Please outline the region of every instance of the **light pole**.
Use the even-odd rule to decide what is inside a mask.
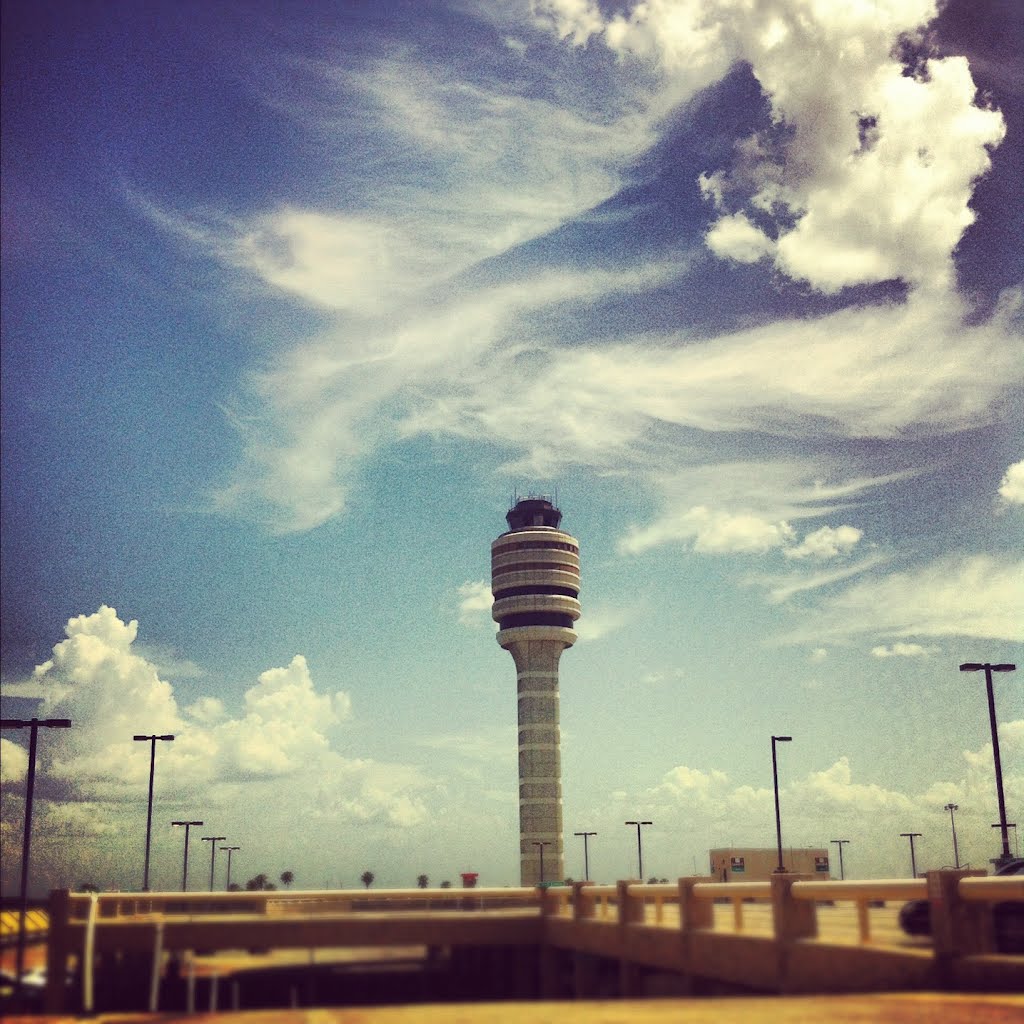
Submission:
[[[532,845],[539,848],[540,864],[539,883],[543,884],[545,880],[544,875],[544,847],[551,845],[550,841],[533,841]]]
[[[773,779],[776,824],[777,838],[778,863],[774,873],[786,873],[783,861],[781,825],[778,782],[776,744],[782,742],[792,742],[792,736],[776,736],[771,736],[772,744],[772,757]]]
[[[841,874],[841,880],[845,879],[843,860],[843,845],[851,842],[847,839],[834,839],[829,842],[838,845],[839,858]]]
[[[910,843],[911,862],[912,870],[912,877],[917,879],[915,851],[914,841],[915,837],[922,837],[922,833],[911,833],[900,833],[901,837],[908,838]]]
[[[592,831],[574,832],[574,836],[582,836],[584,841],[585,881],[589,881],[588,843],[588,837],[597,835],[597,832]]]
[[[1015,850],[1014,855],[1015,857],[1019,856],[1019,849],[1017,835],[1017,827],[1016,823],[1006,822],[1006,830],[1013,829],[1014,833],[1014,848]],[[995,823],[990,827],[997,828],[1002,828],[1002,823]]]
[[[999,818],[1001,829],[1002,849],[1001,856],[992,861],[998,868],[1011,859],[1009,848],[1007,824],[1001,765],[992,680],[992,672],[1013,672],[1017,666],[1009,663],[994,664],[986,663],[963,663],[958,667],[961,672],[985,671],[987,694],[999,809]]]
[[[174,736],[169,734],[165,735],[154,735],[134,735],[133,740],[138,741],[148,741],[151,745],[151,758],[149,780],[145,853],[143,886],[142,891],[149,892],[149,871],[151,832],[155,764],[156,741],[174,741]]]
[[[187,891],[188,869],[189,831],[191,826],[200,826],[205,823],[202,821],[172,821],[171,825],[175,827],[185,827],[184,860],[182,886],[182,892]]]
[[[228,856],[226,880],[226,891],[230,891],[231,879],[231,871],[232,853],[240,849],[240,846],[228,846],[226,847],[221,847],[220,850],[228,852]]]
[[[225,840],[226,836],[211,836],[207,837],[201,837],[201,841],[207,841],[211,842],[211,860],[209,890],[210,892],[214,892],[214,869],[215,863],[216,843]]]
[[[958,805],[954,803],[947,803],[944,807],[950,814],[955,865],[956,870],[960,868],[957,838],[955,823],[954,812],[958,810]]]
[[[638,870],[638,877],[641,883],[643,882],[642,842],[641,841],[641,826],[654,824],[652,821],[626,821],[625,824],[635,826],[637,831]]]
[[[47,728],[70,728],[72,723],[70,719],[41,719],[33,718],[28,720],[16,719],[0,719],[0,729],[14,729],[29,728],[30,732],[25,802],[25,809],[19,901],[19,925],[16,958],[16,983],[19,996],[23,991],[22,978],[24,967],[25,944],[26,936],[27,896],[31,835],[31,826],[33,802],[38,729],[42,727]]]

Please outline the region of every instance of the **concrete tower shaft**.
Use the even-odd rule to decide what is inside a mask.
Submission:
[[[512,655],[516,666],[518,691],[521,885],[534,885],[541,881],[539,843],[544,843],[544,881],[564,878],[560,760],[558,669],[562,651],[576,643],[572,627],[579,615],[579,542],[558,528],[562,514],[547,499],[531,498],[518,502],[507,517],[511,529],[492,543],[492,616],[499,625],[496,641]]]

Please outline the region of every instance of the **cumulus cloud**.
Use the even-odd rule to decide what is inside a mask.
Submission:
[[[121,621],[115,609],[104,605],[96,612],[69,620],[66,639],[54,646],[52,658],[36,669],[36,680],[44,694],[43,713],[49,717],[68,717],[74,726],[41,750],[41,767],[47,778],[60,781],[78,802],[132,802],[144,791],[150,761],[130,739],[137,731],[174,734],[174,741],[160,744],[156,788],[164,794],[204,792],[204,800],[215,800],[217,786],[227,799],[238,799],[238,792],[224,787],[281,783],[285,788],[274,798],[287,803],[288,781],[328,772],[358,780],[354,795],[361,817],[379,815],[395,822],[417,820],[418,789],[426,783],[400,766],[347,759],[332,749],[330,729],[352,718],[352,701],[346,690],[324,693],[317,690],[306,658],[297,654],[287,666],[265,670],[244,694],[242,713],[232,715],[219,697],[203,696],[181,712],[171,685],[160,678],[154,666],[134,651],[139,623]]]
[[[889,645],[877,645],[870,650],[873,657],[880,658],[900,657],[913,658],[928,657],[938,652],[939,648],[933,646],[929,647],[914,643],[899,642]]]
[[[28,766],[28,752],[24,747],[4,737],[0,737],[0,781],[6,784],[19,782],[26,777]]]
[[[745,263],[754,262],[772,253],[775,247],[771,239],[751,222],[745,214],[741,212],[719,218],[708,232],[705,239],[708,246],[716,255]]]
[[[458,587],[458,600],[459,620],[463,625],[476,626],[485,620],[490,621],[490,613],[493,603],[493,597],[490,585],[486,580],[466,581]]]
[[[620,546],[625,553],[637,554],[668,541],[692,541],[693,550],[704,553],[724,554],[729,553],[759,554],[784,545],[794,537],[793,529],[786,522],[770,523],[753,514],[731,514],[698,506],[688,510],[674,520],[664,519],[655,526],[641,530],[635,530],[623,540]]]
[[[799,544],[784,551],[787,558],[800,559],[810,557],[822,559],[830,558],[842,553],[847,553],[853,549],[864,534],[860,529],[847,525],[836,528],[825,526],[806,535]]]
[[[1009,466],[1001,481],[998,492],[1003,501],[1008,504],[1024,504],[1024,461],[1020,461]]]
[[[915,285],[944,289],[952,283],[952,251],[975,216],[968,205],[975,181],[990,168],[989,150],[1001,142],[1006,128],[1000,113],[979,106],[967,62],[963,57],[931,58],[912,75],[906,73],[896,52],[899,39],[917,35],[938,13],[935,0],[888,0],[868,6],[796,4],[790,0],[770,0],[755,7],[733,0],[667,0],[638,4],[604,18],[595,4],[551,0],[538,5],[560,36],[578,45],[597,37],[618,54],[659,61],[667,75],[706,85],[736,61],[747,61],[770,104],[773,126],[738,147],[734,167],[701,178],[717,207],[733,208],[719,217],[708,234],[708,245],[719,254],[747,262],[773,252],[777,269],[828,294],[848,286],[898,278]],[[771,220],[778,235],[776,243],[750,222],[748,212]]]
[[[663,517],[650,527],[634,529],[619,543],[623,553],[636,554],[666,543],[677,542],[692,542],[692,551],[709,554],[761,554],[778,549],[789,559],[813,558],[823,560],[850,552],[862,538],[862,531],[850,526],[822,527],[807,534],[798,543],[795,529],[786,521],[771,522],[753,513],[733,513],[696,506],[679,515]]]
[[[779,782],[786,842],[797,846],[821,844],[821,822],[826,821],[839,830],[856,831],[856,877],[895,877],[905,874],[905,845],[896,839],[902,830],[940,819],[945,802],[960,803],[957,823],[962,857],[979,862],[994,853],[991,823],[994,777],[991,745],[975,750],[966,750],[951,760],[948,774],[922,791],[890,787],[858,777],[854,758],[843,754],[825,767]],[[734,845],[775,846],[772,788],[742,784],[723,771],[679,765],[666,772],[657,785],[639,793],[614,793],[611,798],[635,815],[653,819],[664,833],[672,837],[672,850],[678,851],[679,835],[696,837],[692,853],[702,855],[708,847]],[[1024,720],[1000,723],[1000,742],[1005,764],[1020,764],[1018,754],[1024,751]],[[1024,776],[1011,768],[1004,776],[1008,802],[1024,797]],[[919,852],[929,867],[943,865],[950,856],[938,843],[929,843]],[[742,832],[736,833],[736,821],[743,821]]]
[[[582,617],[573,625],[581,643],[599,640],[622,629],[636,613],[635,607],[628,610],[621,607],[600,604],[586,604]]]

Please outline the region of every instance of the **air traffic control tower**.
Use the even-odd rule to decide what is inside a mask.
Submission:
[[[560,758],[558,667],[562,651],[575,643],[574,621],[579,617],[579,547],[577,539],[559,529],[562,514],[547,497],[533,496],[517,501],[506,517],[510,529],[492,542],[492,618],[498,623],[497,642],[513,656],[517,672],[521,885],[532,886],[542,882],[564,879]],[[543,848],[544,879],[540,878]]]

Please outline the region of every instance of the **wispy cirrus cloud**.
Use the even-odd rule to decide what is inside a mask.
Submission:
[[[1019,642],[1024,638],[1024,562],[1003,563],[985,554],[965,557],[948,556],[909,570],[867,577],[822,600],[817,608],[804,614],[801,626],[787,635],[786,642],[803,643],[854,638],[858,636],[904,638],[971,637]]]

